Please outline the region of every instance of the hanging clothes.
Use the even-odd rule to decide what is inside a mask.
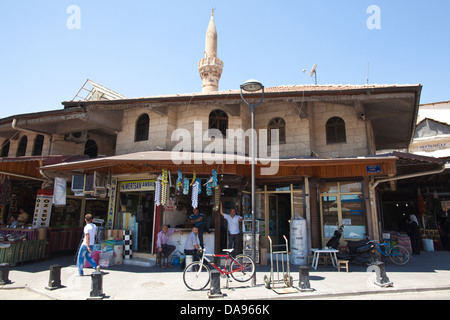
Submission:
[[[179,192],[182,186],[182,171],[180,170],[178,170],[178,177],[176,185],[177,192],[178,190]]]
[[[183,193],[184,195],[188,195],[189,193],[189,180],[188,178],[184,178],[183,181]]]

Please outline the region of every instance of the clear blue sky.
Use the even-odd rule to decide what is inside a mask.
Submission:
[[[415,1],[351,0],[282,0],[276,1],[270,0],[179,0],[165,1],[143,0],[19,0],[0,2],[0,118],[16,114],[61,109],[61,102],[71,100],[88,78],[106,86],[130,98],[166,94],[201,92],[201,81],[198,74],[197,62],[203,57],[205,37],[212,7],[216,9],[215,18],[219,41],[218,54],[225,64],[219,90],[238,89],[240,84],[251,78],[258,79],[266,86],[313,84],[313,79],[301,71],[317,64],[318,84],[366,84],[367,67],[370,63],[369,84],[423,84],[421,103],[450,100],[450,0]],[[80,29],[68,29],[67,20],[74,16],[66,11],[71,4],[80,7]],[[367,22],[373,15],[366,11],[371,4],[380,8],[380,29],[368,29]]]

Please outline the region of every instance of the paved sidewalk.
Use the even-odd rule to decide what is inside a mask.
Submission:
[[[279,294],[264,287],[264,275],[268,275],[270,271],[270,265],[257,267],[257,283],[255,287],[251,287],[251,282],[239,283],[233,280],[226,289],[226,280],[221,278],[221,290],[225,297],[217,299],[224,301],[232,300],[319,299],[328,299],[388,293],[398,293],[428,291],[441,291],[450,289],[450,252],[437,251],[435,252],[424,252],[420,255],[415,255],[406,266],[398,266],[386,262],[386,272],[389,279],[393,283],[393,287],[383,288],[374,284],[375,272],[367,272],[367,267],[350,264],[350,272],[339,272],[331,266],[319,266],[317,270],[310,269],[310,282],[313,292],[301,292],[297,290],[293,293]],[[11,267],[9,278],[13,283],[0,287],[0,300],[30,300],[34,299],[77,300],[86,300],[90,294],[92,281],[90,275],[93,271],[85,269],[85,276],[81,277],[77,275],[77,270],[72,256],[65,256],[37,263]],[[178,267],[164,270],[158,267],[145,267],[125,265],[111,267],[102,271],[107,272],[103,277],[103,291],[106,300],[190,300],[201,301],[214,300],[208,298],[209,287],[203,291],[195,292],[186,288],[182,279],[182,270]],[[49,281],[49,266],[54,264],[61,264],[61,281],[64,288],[51,291],[45,289]],[[291,265],[291,275],[294,280],[294,290],[299,288],[299,277],[298,266]]]

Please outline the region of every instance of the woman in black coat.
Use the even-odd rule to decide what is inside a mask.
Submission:
[[[408,219],[407,224],[407,232],[410,238],[413,254],[420,254],[421,248],[421,238],[420,234],[418,221],[415,215],[411,214]]]

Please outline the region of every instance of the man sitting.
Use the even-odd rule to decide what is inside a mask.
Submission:
[[[193,260],[195,261],[199,259],[198,256],[201,251],[201,249],[199,245],[198,233],[198,229],[195,225],[192,229],[192,231],[188,236],[185,243],[184,252],[186,256],[189,255],[193,256]],[[184,265],[185,261],[183,261]]]
[[[169,230],[167,225],[163,225],[162,229],[157,235],[157,252],[159,259],[168,258],[173,251],[174,251],[176,247],[172,245],[168,245],[167,243],[170,236],[174,233],[178,231],[177,229],[173,229]],[[164,266],[163,260],[159,260],[161,261],[161,268],[166,268],[166,266]],[[171,263],[167,260],[167,265],[170,269],[172,267]],[[182,233],[181,230],[180,233]]]

